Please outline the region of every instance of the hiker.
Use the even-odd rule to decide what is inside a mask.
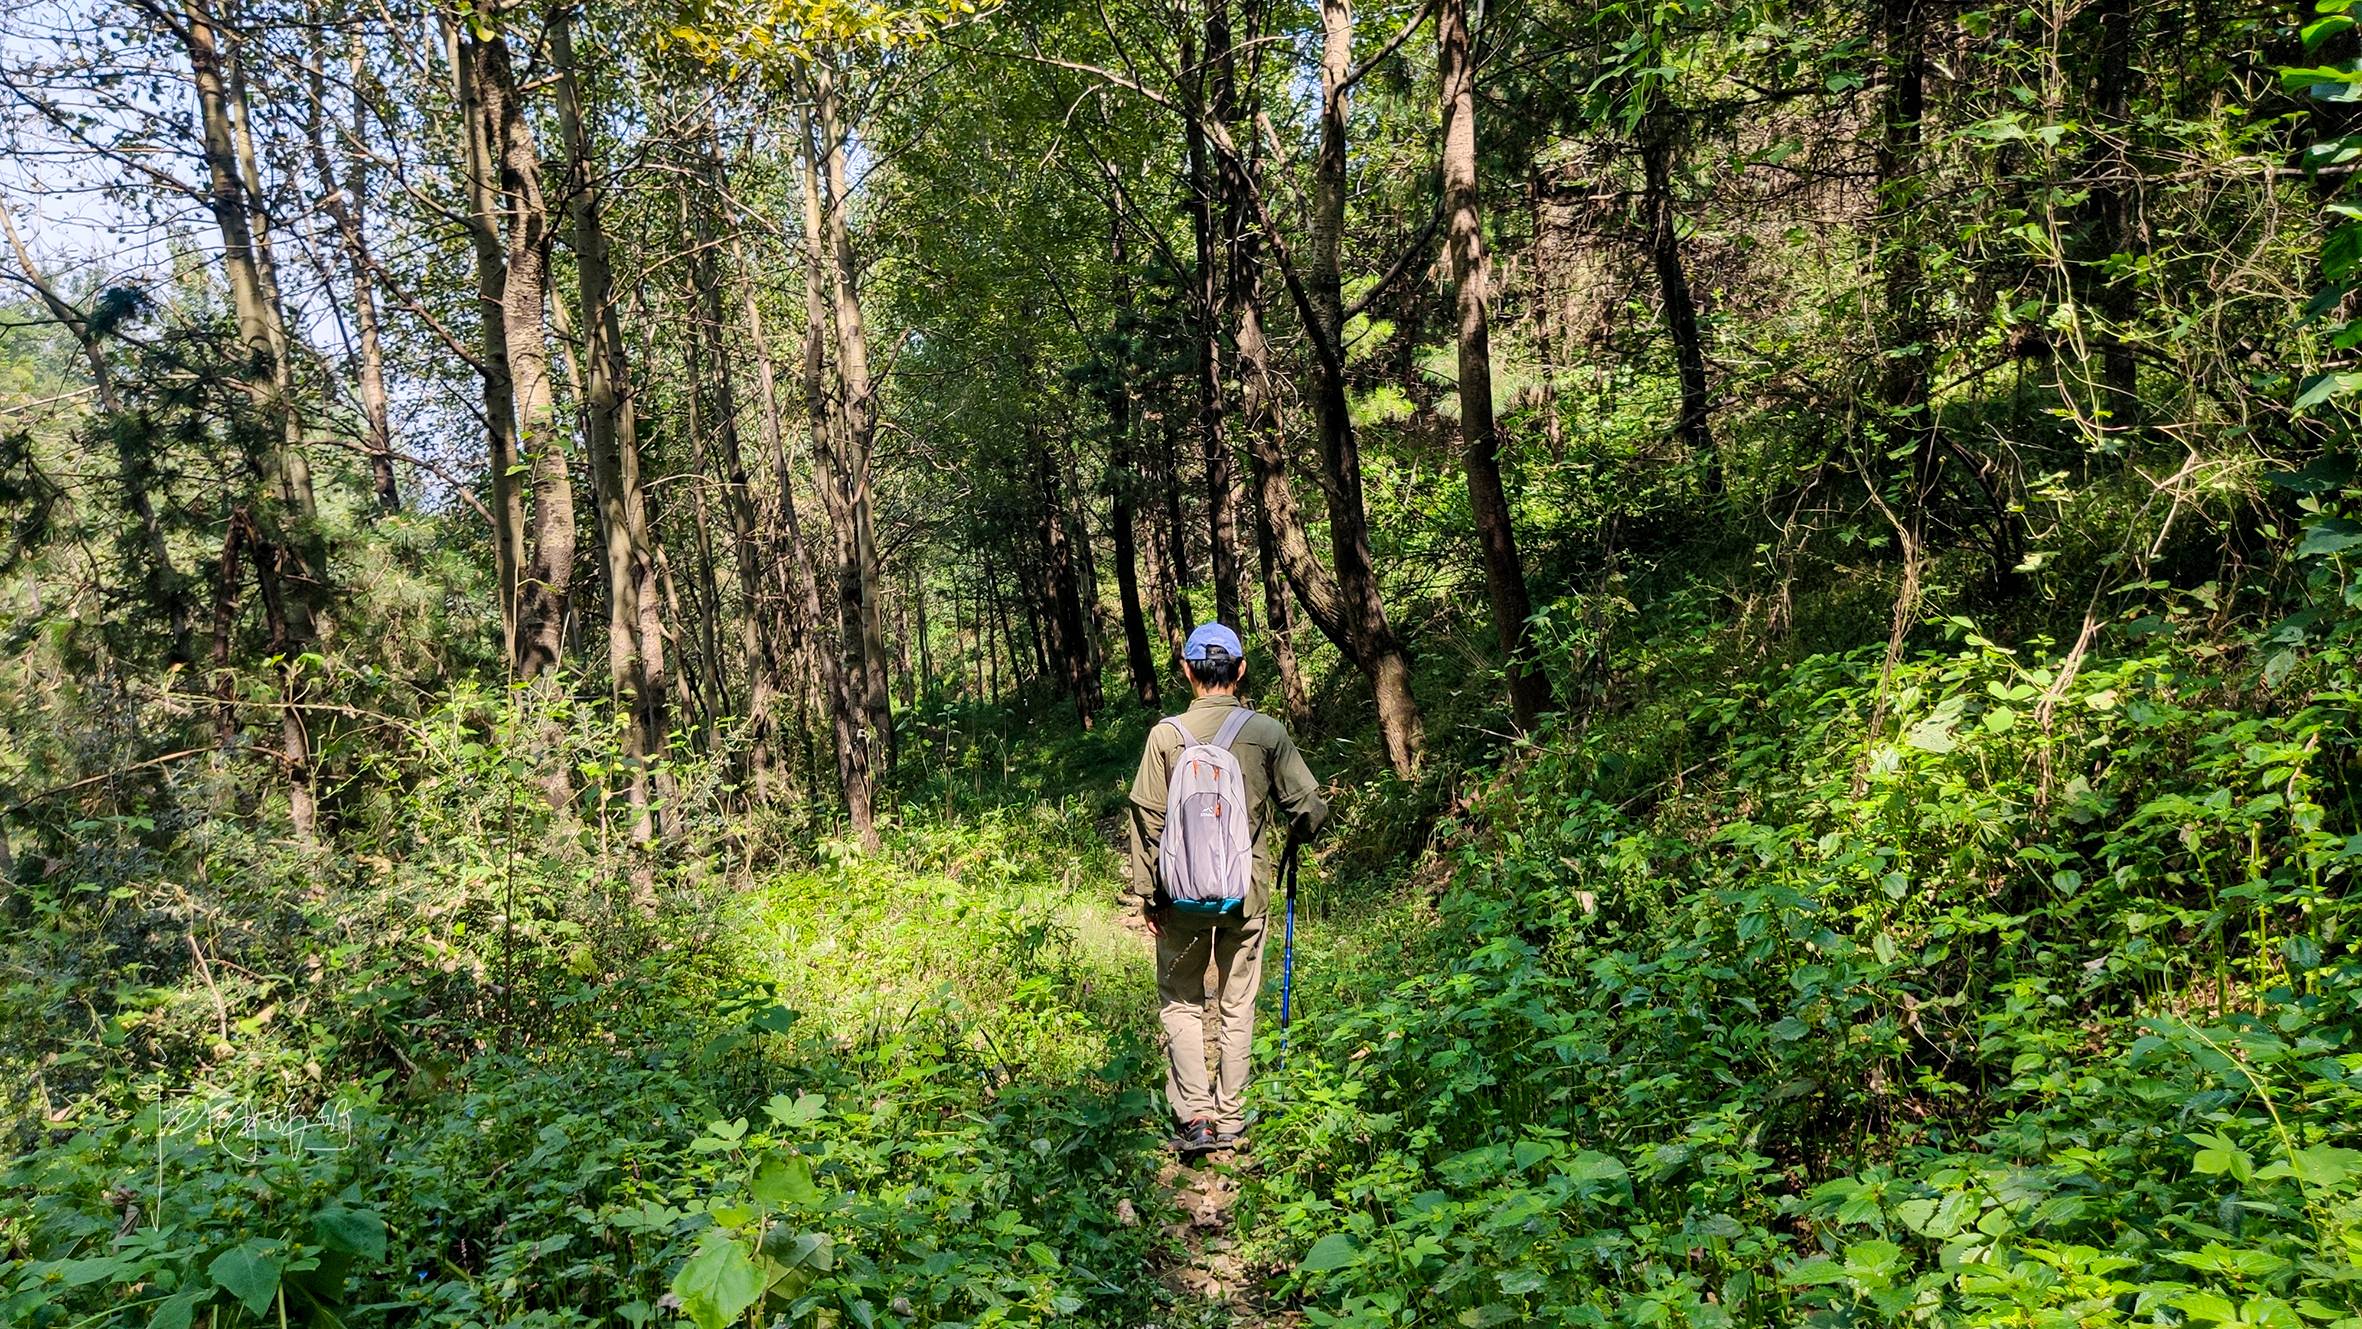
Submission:
[[[1155,936],[1158,986],[1168,1057],[1167,1102],[1180,1127],[1175,1143],[1186,1153],[1238,1147],[1243,1141],[1242,1093],[1248,1078],[1257,996],[1262,974],[1269,900],[1285,838],[1308,839],[1326,820],[1329,806],[1282,722],[1246,707],[1237,693],[1246,671],[1240,637],[1230,627],[1210,621],[1187,638],[1181,665],[1195,697],[1189,709],[1152,727],[1131,791],[1131,871],[1135,888],[1146,897],[1145,921]],[[1209,1084],[1204,1014],[1209,999],[1218,1010],[1218,1074]],[[1209,955],[1220,975],[1217,989],[1205,982]],[[1244,825],[1230,802],[1243,797]],[[1187,819],[1168,826],[1169,812]]]

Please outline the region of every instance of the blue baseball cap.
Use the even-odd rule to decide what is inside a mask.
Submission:
[[[1230,659],[1243,659],[1243,644],[1234,629],[1218,622],[1207,622],[1197,627],[1188,638],[1182,652],[1182,659],[1192,661],[1203,661],[1218,653]]]

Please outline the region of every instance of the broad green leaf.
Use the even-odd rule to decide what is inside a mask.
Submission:
[[[2297,558],[2315,557],[2341,553],[2357,544],[2362,544],[2362,525],[2336,517],[2323,517],[2306,525],[2304,538],[2294,552]]]
[[[784,1227],[774,1227],[764,1237],[762,1245],[766,1290],[775,1295],[792,1298],[806,1292],[818,1277],[834,1268],[833,1240],[826,1233],[796,1232]]]
[[[1496,1283],[1505,1294],[1515,1296],[1527,1295],[1540,1290],[1547,1284],[1547,1279],[1540,1271],[1530,1268],[1520,1268],[1499,1272],[1496,1276]]]
[[[791,1130],[807,1126],[821,1119],[826,1114],[826,1098],[818,1093],[806,1093],[792,1099],[783,1094],[774,1096],[765,1106],[764,1111],[775,1123]]]
[[[1846,1272],[1851,1279],[1866,1286],[1885,1287],[1891,1283],[1895,1273],[1903,1267],[1905,1258],[1902,1248],[1893,1242],[1877,1239],[1871,1239],[1848,1244],[1843,1253]]]
[[[1836,1259],[1826,1256],[1817,1256],[1799,1262],[1785,1270],[1781,1276],[1782,1283],[1789,1286],[1814,1286],[1845,1282],[1847,1277],[1845,1269]]]
[[[133,1266],[121,1258],[109,1256],[97,1256],[87,1258],[59,1261],[43,1266],[48,1275],[55,1277],[59,1286],[70,1288],[79,1287],[107,1280],[127,1271]]]
[[[701,1329],[723,1329],[762,1296],[765,1279],[744,1248],[726,1232],[710,1228],[701,1238],[698,1248],[675,1276],[670,1287],[685,1311]]]
[[[1945,1193],[1940,1199],[1921,1198],[1904,1201],[1896,1206],[1897,1218],[1914,1233],[1937,1240],[1948,1240],[1959,1232],[1969,1210],[1969,1195],[1962,1190]]]
[[[2190,1138],[2199,1148],[2192,1162],[2198,1172],[2208,1175],[2227,1174],[2243,1184],[2253,1179],[2254,1167],[2251,1156],[2235,1142],[2217,1134],[2194,1134]]]
[[[2203,1323],[2221,1323],[2235,1320],[2238,1315],[2237,1307],[2228,1299],[2212,1291],[2196,1290],[2172,1297],[2171,1304],[2189,1316],[2192,1321]]]
[[[1625,1165],[1615,1157],[1595,1151],[1585,1150],[1575,1155],[1564,1170],[1568,1176],[1579,1183],[1596,1184],[1620,1184],[1628,1181],[1630,1175]]]
[[[167,1299],[156,1308],[149,1322],[148,1329],[190,1329],[194,1310],[210,1292],[210,1288],[190,1287]]]
[[[2261,478],[2277,487],[2301,494],[2319,494],[2333,492],[2352,482],[2356,476],[2352,465],[2331,457],[2317,458],[2295,471],[2266,471]]]
[[[785,1205],[811,1206],[820,1203],[821,1195],[813,1181],[809,1160],[801,1156],[769,1154],[759,1164],[751,1186],[752,1193],[759,1202],[774,1207]]]
[[[749,1125],[746,1119],[741,1118],[731,1121],[716,1121],[708,1124],[704,1134],[691,1141],[690,1148],[698,1152],[722,1152],[734,1149],[747,1133]]]
[[[1297,1272],[1301,1274],[1320,1273],[1352,1266],[1358,1260],[1359,1248],[1350,1235],[1343,1233],[1331,1233],[1315,1242],[1298,1266]]]
[[[1916,725],[1906,733],[1904,741],[1909,746],[1934,754],[1946,754],[1956,749],[1957,742],[1952,733],[1949,724],[1931,719]]]
[[[2323,373],[2308,380],[2293,403],[2294,409],[2301,411],[2337,397],[2347,395],[2362,389],[2362,373],[2342,372]]]
[[[2263,1179],[2291,1177],[2308,1186],[2335,1187],[2356,1176],[2362,1176],[2362,1151],[2326,1145],[2317,1145],[2295,1151],[2284,1160],[2275,1162],[2257,1172],[2256,1177]]]
[[[271,1305],[280,1287],[282,1263],[270,1253],[271,1245],[257,1240],[251,1240],[218,1255],[209,1265],[208,1272],[215,1285],[230,1293],[252,1314],[259,1316]]]
[[[382,1217],[370,1210],[332,1206],[315,1214],[314,1227],[322,1245],[328,1249],[353,1255],[369,1261],[383,1260],[386,1247],[386,1232]]]

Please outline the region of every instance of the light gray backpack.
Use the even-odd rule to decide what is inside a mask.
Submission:
[[[1186,912],[1218,915],[1241,911],[1252,880],[1253,860],[1249,807],[1242,769],[1230,746],[1254,712],[1242,707],[1232,712],[1211,740],[1198,741],[1177,716],[1166,719],[1184,738],[1169,774],[1165,824],[1159,847],[1158,871],[1173,906]]]

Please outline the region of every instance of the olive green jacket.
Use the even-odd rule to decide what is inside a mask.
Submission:
[[[1241,727],[1231,747],[1240,765],[1249,805],[1255,864],[1253,884],[1243,907],[1247,918],[1265,913],[1284,837],[1284,823],[1275,834],[1276,813],[1284,812],[1304,839],[1319,831],[1330,810],[1316,781],[1281,721],[1258,712]],[[1160,903],[1165,898],[1156,871],[1167,806],[1169,773],[1184,744],[1170,725],[1160,722],[1151,729],[1131,791],[1131,876],[1136,892]],[[1198,698],[1179,719],[1199,741],[1210,741],[1233,709],[1243,704],[1235,695],[1215,694]]]

